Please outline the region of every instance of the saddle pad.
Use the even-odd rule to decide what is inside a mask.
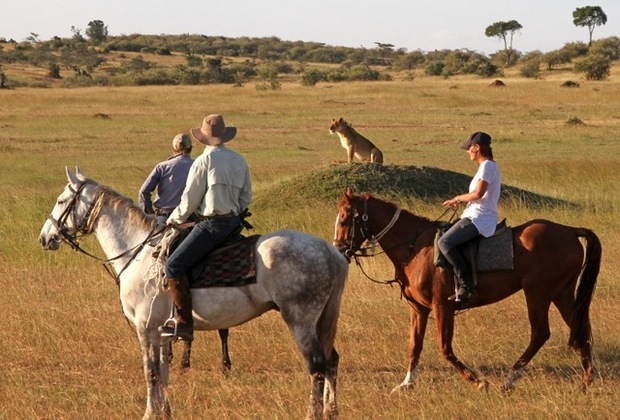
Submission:
[[[500,233],[488,238],[484,238],[479,241],[478,245],[476,261],[477,271],[514,270],[514,256],[512,228],[506,228]]]
[[[206,256],[205,260],[192,269],[188,278],[191,288],[228,287],[237,287],[251,284],[256,282],[256,266],[255,262],[256,250],[256,243],[261,235],[253,235],[248,237],[243,237],[240,241],[215,250]]]

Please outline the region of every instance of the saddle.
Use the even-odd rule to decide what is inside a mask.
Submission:
[[[250,229],[254,228],[241,217],[241,225],[234,231],[220,244],[210,252],[188,272],[187,277],[191,288],[228,287],[238,287],[256,282],[256,266],[255,262],[256,244],[261,235],[253,235],[246,237],[241,234],[243,228]],[[169,230],[160,243],[159,248],[154,253],[154,258],[158,258],[163,265],[167,256],[172,254],[177,247],[187,236],[193,227],[193,222],[180,229]],[[250,214],[245,211],[242,216],[246,217]]]
[[[475,279],[475,272],[498,271],[509,271],[514,269],[514,256],[512,228],[507,226],[505,218],[497,226],[495,232],[492,236],[487,238],[480,236],[460,246],[459,250],[470,266]],[[434,265],[447,269],[452,268],[439,249],[437,242],[442,235],[453,225],[446,222],[440,226],[435,236],[434,249],[435,254]]]

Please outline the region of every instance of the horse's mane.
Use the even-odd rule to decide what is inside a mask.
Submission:
[[[123,207],[127,215],[129,223],[140,225],[146,229],[154,229],[157,225],[157,221],[155,217],[151,215],[147,215],[142,209],[135,205],[133,201],[107,186],[99,185],[94,181],[88,180],[87,182],[98,186],[91,213],[87,223],[87,231],[92,231],[94,224],[98,218],[103,207],[106,204],[116,211]]]
[[[387,208],[394,212],[400,207],[392,202],[379,198],[373,196],[367,193],[365,198],[369,200],[373,200],[376,202],[381,203]],[[408,210],[404,208],[401,208],[401,217],[405,216],[406,218],[415,219],[415,220],[430,223],[434,223],[426,217],[417,215]]]

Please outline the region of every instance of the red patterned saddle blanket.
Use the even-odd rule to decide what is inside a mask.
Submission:
[[[192,269],[188,276],[189,283],[191,288],[228,287],[238,287],[256,282],[256,244],[261,235],[253,235],[248,237],[240,236],[240,241],[226,242],[225,246],[217,248],[207,255],[204,260]]]

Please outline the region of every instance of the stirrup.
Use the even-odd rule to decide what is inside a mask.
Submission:
[[[158,328],[161,337],[165,339],[170,340],[174,342],[178,340],[186,341],[190,342],[194,340],[193,333],[193,329],[187,326],[187,330],[179,327],[178,321],[174,318],[169,318],[164,324]]]
[[[462,302],[467,302],[469,298],[473,297],[477,295],[477,293],[475,289],[471,290],[464,286],[460,286],[456,293],[448,298],[449,301]]]
[[[177,337],[177,333],[178,323],[175,317],[172,316],[166,320],[162,326],[158,327],[158,331],[160,332],[161,337],[169,338],[173,338],[173,339]]]

